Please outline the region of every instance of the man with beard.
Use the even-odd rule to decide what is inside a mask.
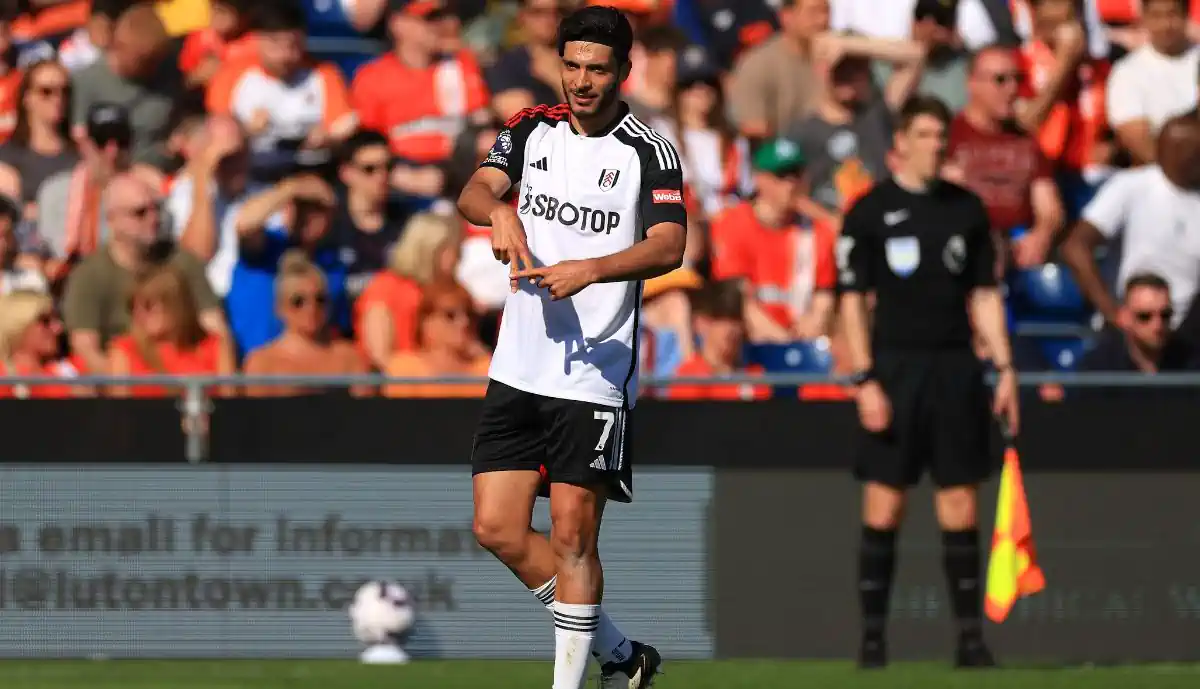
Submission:
[[[641,282],[677,269],[683,260],[686,220],[679,155],[671,144],[632,114],[618,93],[629,72],[633,32],[627,18],[614,8],[591,6],[573,13],[561,22],[557,39],[566,104],[522,110],[505,124],[487,158],[462,191],[457,206],[470,223],[492,227],[492,246],[497,259],[510,266],[510,286],[472,455],[475,504],[474,529],[480,543],[498,557],[553,612],[555,627],[554,689],[582,689],[590,649],[600,658],[604,686],[645,689],[658,671],[660,656],[651,646],[627,640],[600,609],[604,578],[596,546],[604,503],[632,501],[629,417],[636,400]],[[539,494],[550,498],[551,531],[549,539],[530,530],[532,507]],[[517,188],[519,207],[503,201]]]
[[[794,127],[789,138],[800,143],[808,163],[809,197],[836,219],[876,181],[888,177],[887,156],[892,144],[892,116],[913,93],[920,82],[926,56],[926,48],[918,42],[886,40],[828,34],[820,37],[815,48],[823,84],[813,113]],[[881,94],[873,85],[871,60],[892,63],[893,71]]]

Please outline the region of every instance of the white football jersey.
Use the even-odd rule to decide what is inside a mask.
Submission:
[[[679,155],[669,142],[622,107],[622,113],[608,130],[588,136],[575,133],[566,104],[525,109],[507,122],[482,166],[506,171],[517,193],[518,211],[535,265],[551,265],[568,260],[595,258],[621,252],[645,237],[646,230],[660,223],[686,224]],[[518,292],[507,297],[489,376],[499,382],[536,395],[631,408],[636,399],[641,282],[595,283],[567,300],[551,301],[548,290],[523,279]]]

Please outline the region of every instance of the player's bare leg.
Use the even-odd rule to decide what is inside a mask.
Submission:
[[[995,660],[982,639],[981,553],[977,523],[977,486],[967,485],[939,489],[935,496],[936,513],[942,531],[943,549],[943,561],[952,606],[959,632],[955,663],[960,667],[973,668],[995,666]]]
[[[863,626],[859,662],[862,668],[878,668],[887,665],[886,630],[896,557],[896,535],[903,518],[906,501],[906,491],[876,482],[866,482],[863,489],[862,519],[863,525],[859,556],[859,594]]]
[[[557,598],[554,613],[556,647],[553,689],[582,689],[586,681],[586,673],[592,645],[599,622],[599,612],[603,591],[603,572],[598,552],[598,536],[605,500],[606,488],[554,482],[551,486],[550,509],[552,522],[550,540],[558,563]]]
[[[553,613],[557,588],[557,560],[548,536],[531,530],[532,510],[541,481],[539,472],[505,471],[477,474],[474,479],[475,514],[473,526],[476,537],[480,544],[491,552]],[[607,670],[624,670],[626,665],[631,666],[630,677],[634,676],[637,666],[658,668],[658,654],[653,648],[628,639],[602,609],[592,652]],[[641,684],[629,684],[630,689],[648,687],[652,675],[643,670]]]

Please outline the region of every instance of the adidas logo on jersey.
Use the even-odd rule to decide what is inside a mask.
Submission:
[[[602,471],[608,471],[607,464],[603,456],[599,456],[590,464],[591,468]]]
[[[562,225],[572,227],[578,224],[583,229],[589,229],[593,232],[609,234],[621,224],[621,217],[619,213],[575,205],[544,194],[534,196],[528,192],[518,212],[522,214],[530,214],[549,221],[557,220]]]
[[[539,170],[544,171],[548,171],[548,162],[546,157],[544,157],[539,160],[532,163],[530,163],[529,167]]]

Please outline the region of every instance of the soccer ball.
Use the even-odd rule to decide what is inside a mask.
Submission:
[[[369,646],[382,645],[398,646],[415,623],[415,610],[407,592],[401,585],[387,581],[373,581],[361,586],[348,610],[353,625],[354,636],[361,642]]]

